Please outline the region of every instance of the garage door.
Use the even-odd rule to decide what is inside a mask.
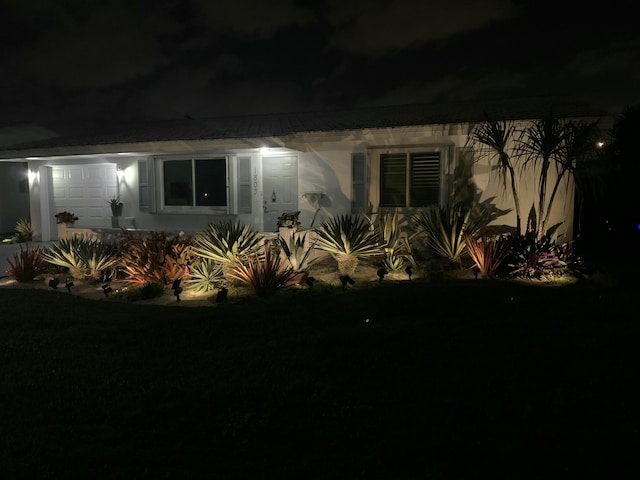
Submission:
[[[52,167],[52,181],[55,213],[63,211],[68,211],[76,214],[79,218],[76,227],[95,227],[108,228],[111,224],[111,210],[107,200],[111,197],[117,195],[116,164],[95,164],[93,165],[73,165]]]

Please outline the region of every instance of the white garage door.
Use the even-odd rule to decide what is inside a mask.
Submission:
[[[111,197],[117,195],[117,177],[115,164],[96,164],[92,165],[72,165],[52,167],[52,174],[53,192],[55,213],[66,211],[76,214],[79,218],[76,227],[97,227],[108,228],[111,224],[111,210],[107,201]]]

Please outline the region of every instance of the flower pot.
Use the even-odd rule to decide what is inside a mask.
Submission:
[[[114,228],[119,228],[119,216],[115,216],[115,215],[111,217],[111,227]]]
[[[121,216],[123,212],[123,203],[118,203],[120,204],[112,204],[111,207],[112,215],[115,217]]]

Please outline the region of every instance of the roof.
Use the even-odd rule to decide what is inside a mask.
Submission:
[[[101,145],[127,144],[151,142],[281,137],[297,133],[342,131],[349,130],[476,122],[491,118],[518,120],[540,118],[552,112],[556,116],[562,118],[598,117],[606,114],[592,106],[567,99],[549,99],[532,98],[523,100],[513,100],[395,105],[344,110],[287,113],[172,120],[127,124],[111,127],[95,133],[73,136],[64,136],[5,147],[5,150],[15,152],[26,150]]]

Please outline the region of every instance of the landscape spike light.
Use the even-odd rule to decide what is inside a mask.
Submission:
[[[381,268],[377,270],[377,274],[379,278],[379,283],[381,283],[385,275],[389,273],[388,272],[385,268]]]
[[[411,265],[408,265],[405,269],[405,271],[407,274],[409,278],[409,280],[411,280],[412,274],[412,269]]]
[[[315,278],[311,276],[308,276],[305,281],[309,289],[313,289],[314,281],[315,283]]]

